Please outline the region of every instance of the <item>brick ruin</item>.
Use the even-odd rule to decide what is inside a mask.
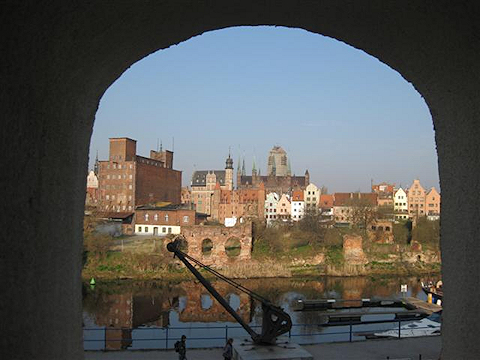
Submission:
[[[187,251],[189,255],[197,259],[207,265],[221,266],[222,265],[238,263],[251,259],[252,245],[252,222],[237,225],[233,227],[226,227],[222,225],[217,226],[205,225],[199,225],[182,227],[181,234],[188,243]],[[236,252],[240,253],[229,256],[229,251],[225,248],[236,248]],[[211,247],[211,251],[204,251],[207,247]]]

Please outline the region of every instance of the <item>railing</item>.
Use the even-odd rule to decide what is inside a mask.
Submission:
[[[250,337],[240,325],[223,325],[225,326],[165,327],[116,328],[111,327],[93,328],[84,328],[84,350],[90,350],[141,349],[158,349],[163,350],[172,349],[175,341],[179,340],[183,334],[187,335],[188,344],[190,348],[222,347],[229,337]],[[295,338],[295,342],[302,344],[313,344],[317,343],[345,341],[351,342],[365,339],[365,333],[371,334],[388,330],[399,333],[395,337],[402,338],[402,332],[405,336],[406,329],[401,329],[402,323],[406,324],[416,320],[395,319],[389,320],[354,321],[336,324],[295,324],[285,337]],[[395,324],[394,328],[390,327],[375,328],[378,324]],[[431,329],[431,327],[415,327],[414,330]],[[261,328],[261,326],[252,326],[252,328]],[[328,331],[331,329],[338,329],[338,331]],[[200,332],[200,335],[195,335],[194,332]],[[312,330],[306,332],[307,328]]]

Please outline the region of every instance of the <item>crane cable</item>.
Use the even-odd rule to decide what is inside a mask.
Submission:
[[[236,282],[219,273],[207,265],[204,264],[187,254],[177,249],[178,252],[182,254],[186,258],[187,258],[199,266],[203,268],[211,273],[220,279],[226,282],[241,291],[249,295],[265,304],[272,305],[270,301],[262,296],[256,293]]]

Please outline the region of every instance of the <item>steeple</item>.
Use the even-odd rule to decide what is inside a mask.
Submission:
[[[98,175],[99,165],[98,154],[98,150],[97,150],[95,162],[94,167],[94,172],[97,177]]]
[[[242,176],[246,176],[245,163],[245,158],[243,158],[242,171]]]
[[[229,148],[228,158],[226,160],[226,168],[224,169],[229,169],[233,170],[233,159],[231,157],[230,150]]]
[[[237,176],[241,175],[241,162],[240,155],[238,159],[237,172]]]
[[[257,173],[255,161],[255,157],[253,157],[252,168],[252,176],[256,175]]]

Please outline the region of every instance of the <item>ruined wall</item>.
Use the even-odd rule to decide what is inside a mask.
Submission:
[[[363,250],[362,241],[362,237],[358,235],[343,235],[343,250],[344,258],[347,264],[352,265],[357,265],[366,264],[368,261],[366,256]]]
[[[182,227],[181,233],[188,243],[188,254],[206,264],[211,265],[219,266],[231,263],[239,262],[251,259],[252,245],[252,223],[248,222],[243,224],[239,224],[233,227],[217,226],[210,226],[199,225]],[[228,240],[233,238],[238,240],[240,244],[240,253],[236,256],[228,257],[225,247]],[[209,239],[213,242],[213,247],[210,254],[206,254],[202,252],[202,244],[205,239]]]

